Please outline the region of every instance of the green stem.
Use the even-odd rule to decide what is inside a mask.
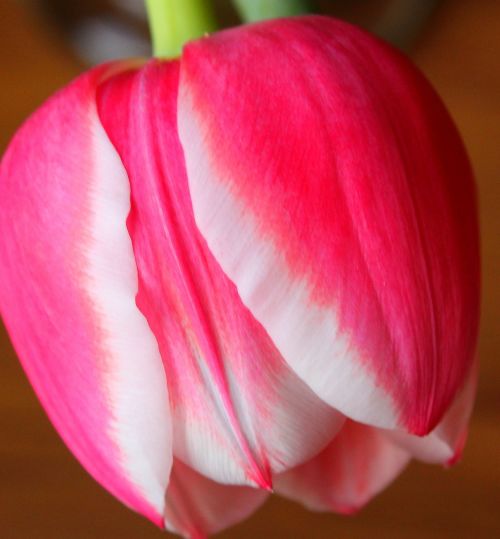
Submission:
[[[260,20],[300,15],[309,11],[307,0],[233,0],[234,4],[240,15],[245,22],[252,22]]]
[[[187,41],[198,38],[207,33],[216,30],[215,18],[208,0],[145,0],[149,20],[154,56],[160,58],[169,58],[179,56],[183,46]]]

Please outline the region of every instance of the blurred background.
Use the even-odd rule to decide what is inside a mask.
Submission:
[[[311,3],[318,12],[334,14],[369,28],[406,50],[433,83],[447,105],[465,140],[476,174],[480,198],[483,263],[483,299],[480,343],[481,371],[478,398],[463,461],[450,471],[413,462],[404,474],[361,513],[353,517],[309,513],[297,505],[274,496],[253,518],[219,535],[222,539],[269,538],[384,538],[500,538],[500,288],[499,284],[500,182],[500,0],[362,0],[324,0]],[[22,372],[4,330],[0,327],[0,537],[4,539],[141,539],[166,537],[149,523],[124,508],[91,479],[68,452],[48,422]],[[48,96],[90,64],[113,57],[149,54],[149,41],[141,0],[93,0],[68,2],[64,0],[0,0],[0,154],[20,123]],[[215,2],[220,25],[238,24],[238,16],[228,0]]]

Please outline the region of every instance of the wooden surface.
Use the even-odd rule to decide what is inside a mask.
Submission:
[[[440,8],[414,50],[413,56],[443,97],[460,128],[472,159],[480,190],[483,249],[483,312],[480,344],[481,374],[478,400],[463,461],[454,469],[445,471],[437,467],[412,464],[399,480],[356,517],[311,514],[294,504],[275,497],[250,520],[222,534],[222,538],[409,538],[500,538],[500,370],[498,254],[500,223],[500,0],[450,0]],[[64,447],[48,422],[26,380],[2,328],[0,338],[0,539],[98,539],[159,538],[164,536],[146,521],[124,508],[90,479]],[[4,148],[16,127],[44,98],[75,75],[81,68],[52,30],[12,0],[0,0],[0,151]]]

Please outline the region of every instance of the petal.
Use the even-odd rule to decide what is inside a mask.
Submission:
[[[269,488],[271,472],[284,470],[309,458],[327,444],[341,425],[343,417],[318,399],[289,369],[262,327],[242,304],[235,287],[222,271],[195,225],[188,189],[183,154],[177,134],[176,113],[179,63],[152,61],[138,73],[116,77],[101,87],[98,98],[99,113],[105,128],[123,160],[131,182],[132,209],[128,224],[139,272],[138,303],[158,340],[167,375],[173,411],[174,455],[199,472],[221,483],[249,484]]]
[[[167,529],[192,539],[200,539],[216,533],[245,519],[260,507],[268,497],[268,493],[262,490],[246,487],[221,485],[201,475],[175,458],[166,499],[165,521]]]
[[[350,25],[323,17],[306,17],[265,22],[219,33],[187,45],[182,56],[179,101],[179,133],[184,152],[196,222],[218,262],[236,286],[244,303],[262,324],[289,365],[321,398],[348,416],[365,423],[392,428],[399,425],[416,434],[426,434],[437,424],[466,376],[473,358],[478,324],[478,248],[475,191],[468,160],[452,122],[429,85],[401,54]]]
[[[388,438],[411,454],[414,458],[428,463],[439,464],[450,466],[456,463],[460,458],[466,442],[468,430],[468,425],[472,412],[477,386],[477,361],[468,376],[466,382],[457,395],[452,405],[446,413],[444,417],[434,430],[426,436],[418,437],[402,431],[387,431]]]
[[[115,72],[131,68],[124,64],[111,64],[86,73],[47,102],[19,131],[2,161],[0,171],[0,307],[3,319],[28,376],[51,420],[68,446],[92,476],[123,502],[162,526],[165,491],[172,461],[170,412],[165,376],[156,340],[135,303],[138,282],[131,242],[126,229],[130,192],[127,175],[96,114],[95,91],[100,81]]]
[[[275,478],[276,492],[303,504],[311,510],[322,511],[332,511],[349,514],[359,509],[397,477],[409,461],[409,454],[388,441],[381,430],[347,420],[345,425],[333,441],[317,456],[308,462]]]

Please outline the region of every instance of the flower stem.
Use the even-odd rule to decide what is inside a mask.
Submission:
[[[214,31],[216,27],[215,18],[208,0],[145,0],[149,22],[154,56],[158,58],[170,58],[179,56],[183,46],[187,41],[198,38],[208,32]]]
[[[260,20],[300,15],[309,11],[307,0],[233,0],[234,4],[240,15],[245,22],[252,22]]]

